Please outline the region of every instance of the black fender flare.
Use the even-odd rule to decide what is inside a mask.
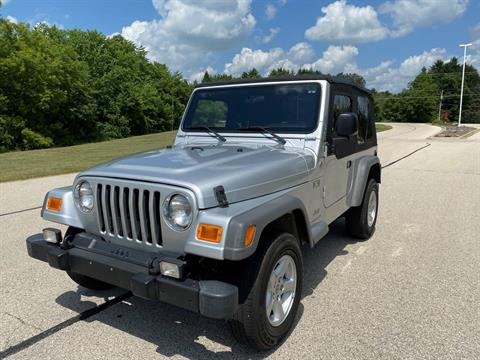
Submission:
[[[272,222],[287,214],[291,214],[296,210],[301,210],[307,222],[307,231],[308,241],[310,241],[312,234],[312,230],[308,223],[308,219],[305,206],[302,201],[298,198],[289,194],[286,194],[262,204],[250,210],[232,218],[229,223],[227,235],[228,240],[224,250],[224,255],[226,259],[235,260],[240,260],[248,257],[254,253],[259,243],[263,230]],[[252,225],[256,225],[256,230],[254,238],[250,246],[246,247],[244,245],[245,230]]]
[[[354,170],[352,186],[351,190],[347,198],[347,203],[349,207],[353,207],[360,206],[362,202],[364,193],[369,177],[370,170],[374,167],[378,167],[378,175],[377,182],[381,182],[381,168],[380,161],[378,157],[373,155],[369,155],[363,157],[358,160]]]

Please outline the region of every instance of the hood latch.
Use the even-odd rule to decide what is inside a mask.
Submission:
[[[213,189],[215,194],[216,199],[220,207],[228,207],[229,205],[228,201],[226,196],[224,187],[220,185],[221,186],[217,186]]]

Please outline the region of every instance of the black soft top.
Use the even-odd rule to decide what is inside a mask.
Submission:
[[[311,80],[325,80],[333,84],[340,84],[344,85],[351,86],[359,90],[368,94],[371,94],[371,91],[363,87],[358,85],[348,78],[344,77],[338,77],[326,75],[307,74],[305,75],[292,76],[284,77],[260,78],[256,79],[239,79],[222,81],[208,82],[198,84],[195,88],[202,88],[206,87],[227,85],[246,84],[264,83],[277,82],[300,81]]]

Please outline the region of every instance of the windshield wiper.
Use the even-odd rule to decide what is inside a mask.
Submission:
[[[258,131],[269,134],[281,144],[284,145],[286,142],[286,140],[282,137],[278,135],[271,131],[267,128],[259,126],[248,126],[250,127],[239,128],[236,130],[240,131],[244,131],[249,130]]]
[[[190,130],[203,130],[207,132],[211,136],[216,138],[222,142],[225,142],[227,139],[217,132],[209,127],[205,126],[198,126],[196,127],[190,127],[186,129],[187,131]]]

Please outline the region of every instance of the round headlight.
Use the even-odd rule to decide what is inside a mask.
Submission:
[[[94,205],[94,196],[93,191],[91,185],[87,181],[83,180],[78,183],[75,187],[74,192],[74,196],[77,206],[84,212],[89,212],[93,209]]]
[[[164,217],[169,225],[175,230],[184,230],[188,228],[192,223],[193,217],[192,207],[189,200],[184,195],[176,194],[177,195],[170,196],[164,201],[163,208],[163,213]]]

